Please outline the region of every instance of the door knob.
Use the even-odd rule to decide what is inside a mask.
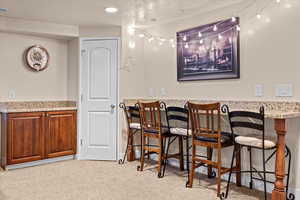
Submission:
[[[113,104],[110,105],[111,109],[114,109],[116,106]]]

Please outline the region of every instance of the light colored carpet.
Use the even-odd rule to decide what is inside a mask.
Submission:
[[[135,200],[192,200],[199,199],[212,200],[216,199],[215,187],[214,182],[210,182],[204,177],[202,177],[199,185],[199,179],[195,179],[194,188],[191,189],[185,188],[186,177],[182,176],[179,172],[168,168],[168,172],[164,178],[158,180],[156,171],[152,168],[141,172],[136,171],[137,162],[127,163],[124,165],[119,165],[115,162],[91,161],[82,161],[72,160],[28,168],[9,171],[0,171],[0,200],[124,200],[128,199]],[[262,192],[253,191],[243,188],[235,188],[233,185],[229,200],[253,200],[262,199]]]

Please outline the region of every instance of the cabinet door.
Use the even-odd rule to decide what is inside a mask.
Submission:
[[[46,112],[46,139],[45,141],[46,145],[46,157],[51,158],[60,156],[71,155],[76,153],[76,111],[56,111],[52,112]]]
[[[8,130],[7,139],[7,164],[15,164],[43,159],[44,155],[44,113],[40,112],[34,112],[32,113],[12,113],[8,114],[8,127],[7,132]]]

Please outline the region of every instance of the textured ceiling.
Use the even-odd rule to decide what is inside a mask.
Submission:
[[[207,12],[219,8],[247,0],[0,0],[0,7],[8,8],[8,11],[0,14],[9,17],[19,18],[32,20],[45,21],[64,24],[70,24],[86,26],[121,25],[124,20],[131,20],[140,25],[147,25],[155,23],[160,23],[174,20],[181,17],[195,13]],[[108,14],[104,12],[104,7],[114,6],[119,8],[120,12],[113,14]]]

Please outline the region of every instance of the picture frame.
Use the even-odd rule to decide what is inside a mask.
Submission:
[[[177,80],[180,81],[215,80],[220,79],[236,79],[240,78],[240,34],[239,17],[232,17],[232,18],[189,29],[181,31],[176,33],[177,39]]]

